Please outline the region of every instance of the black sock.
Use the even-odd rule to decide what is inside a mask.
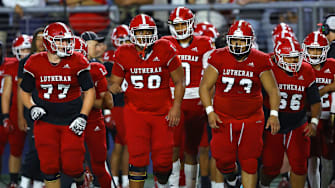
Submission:
[[[209,176],[201,176],[201,188],[210,188],[211,186]]]
[[[18,173],[10,173],[10,182],[13,183],[18,184]]]

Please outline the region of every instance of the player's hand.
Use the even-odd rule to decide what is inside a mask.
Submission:
[[[9,114],[3,114],[3,123],[2,123],[7,133],[8,132],[12,132],[14,130],[14,126],[11,121],[9,117]]]
[[[47,114],[45,109],[44,108],[40,106],[35,105],[33,106],[29,109],[29,112],[31,119],[35,121],[35,120],[39,120],[40,119],[45,115]]]
[[[279,120],[277,116],[270,116],[267,121],[267,123],[265,129],[269,129],[271,126],[271,134],[274,135],[280,130],[280,125]]]
[[[83,114],[79,114],[71,123],[69,127],[76,135],[81,136],[84,131],[86,127],[87,121],[87,115]]]
[[[25,131],[25,133],[28,129],[28,126],[26,121],[24,117],[22,116],[18,116],[18,127],[21,131]]]
[[[317,125],[316,125],[313,123],[308,123],[308,125],[304,128],[305,136],[311,137],[309,136],[314,136],[316,135]]]
[[[116,84],[112,84],[109,88],[109,91],[113,93],[114,94],[122,93],[123,91],[120,85]]]
[[[173,105],[170,110],[167,117],[166,118],[167,121],[169,121],[169,125],[170,127],[177,126],[179,124],[180,120],[181,113],[180,106],[176,105]]]
[[[209,126],[212,128],[219,128],[219,125],[218,127],[217,122],[219,123],[223,123],[222,122],[218,115],[213,111],[214,112],[212,112],[208,114],[208,118]]]
[[[105,126],[110,129],[114,129],[113,128],[115,125],[115,121],[113,120],[111,110],[107,109],[105,109],[104,112],[104,118]]]

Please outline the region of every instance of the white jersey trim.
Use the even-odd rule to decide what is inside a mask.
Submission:
[[[183,99],[198,99],[200,98],[199,91],[199,87],[195,87],[191,88],[185,88],[185,91]],[[175,88],[173,87],[169,88],[171,89],[172,98],[174,99],[174,92]]]

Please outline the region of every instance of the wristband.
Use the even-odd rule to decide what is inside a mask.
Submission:
[[[86,120],[88,119],[88,116],[84,114],[80,113],[82,114],[80,114],[76,117],[80,117]]]
[[[208,116],[211,112],[214,112],[214,110],[213,106],[207,106],[205,110]]]
[[[9,114],[7,113],[3,114],[2,113],[3,119],[5,119],[9,118]]]
[[[278,111],[276,110],[271,110],[270,112],[270,116],[273,116],[278,117]]]
[[[312,119],[311,117],[311,122],[309,123],[312,123],[316,125],[318,125],[319,121],[317,118],[313,117]]]

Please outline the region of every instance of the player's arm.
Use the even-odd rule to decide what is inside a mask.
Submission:
[[[8,115],[10,110],[11,97],[12,91],[12,77],[8,75],[3,78],[4,79],[3,88],[3,92],[1,98],[1,103],[2,113]]]
[[[123,77],[118,76],[114,74],[112,74],[110,78],[111,86],[109,87],[109,91],[113,93],[114,94],[121,93],[122,91],[121,85],[123,80]]]
[[[88,70],[83,70],[85,71],[81,71],[78,76],[78,80],[84,95],[82,108],[81,109],[80,114],[85,114],[87,117],[94,104],[95,98],[95,91],[92,79],[90,74]]]
[[[306,89],[307,95],[307,101],[310,105],[311,116],[311,120],[307,127],[305,128],[306,136],[315,136],[316,134],[316,128],[317,128],[320,115],[321,111],[321,103],[320,94],[316,83],[314,82]]]
[[[213,89],[216,82],[219,74],[217,69],[211,65],[209,65],[205,70],[203,77],[200,83],[200,85],[199,92],[201,101],[205,109],[208,116],[208,118],[209,124],[211,128],[219,128],[216,124],[216,122],[222,123],[218,116],[214,111],[212,101]]]
[[[14,130],[14,127],[9,117],[10,108],[12,89],[12,77],[10,76],[6,76],[4,77],[3,92],[1,98],[1,105],[3,117],[3,122],[1,122],[5,128],[6,129],[10,131]]]
[[[103,100],[103,109],[112,109],[114,105],[113,98],[112,94],[108,91],[106,92],[105,93]]]
[[[173,105],[170,110],[167,118],[169,121],[169,126],[175,126],[179,124],[181,112],[181,104],[184,96],[185,88],[185,84],[184,71],[181,65],[180,66],[171,72],[170,71],[170,76],[175,86],[174,95]],[[177,59],[175,60],[180,61],[179,58],[175,57],[174,59]]]
[[[267,93],[269,97],[270,109],[271,109],[269,118],[268,118],[266,126],[266,129],[270,127],[271,127],[271,132],[272,134],[276,134],[280,129],[280,124],[278,118],[278,112],[280,101],[280,96],[279,91],[276,80],[272,71],[273,70],[267,70],[263,72],[262,72],[260,76],[260,79],[264,88]]]
[[[27,123],[24,117],[24,107],[23,102],[21,98],[21,94],[20,92],[21,88],[20,85],[22,82],[22,78],[18,78],[17,91],[18,91],[17,94],[17,105],[18,121],[18,126],[21,131],[26,131],[28,126],[27,127]]]
[[[35,87],[35,77],[27,72],[25,73],[24,73],[22,81],[20,84],[20,88],[19,92],[20,94],[19,98],[21,98],[24,106],[29,109],[36,104],[33,103],[32,96],[32,92]]]
[[[319,90],[319,93],[321,97],[325,94],[329,92],[335,91],[335,74],[334,77],[333,82],[325,86]]]

